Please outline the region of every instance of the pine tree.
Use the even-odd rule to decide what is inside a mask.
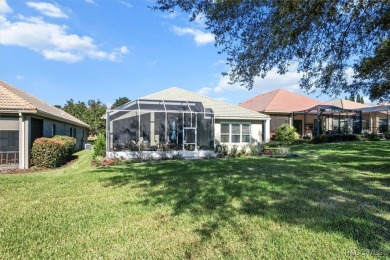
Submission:
[[[354,101],[360,103],[360,98],[361,98],[359,93],[358,92],[356,99],[356,101]]]
[[[354,93],[351,93],[350,97],[349,98],[350,101],[355,101],[355,97]]]
[[[364,101],[363,96],[361,96],[360,103],[364,104]]]

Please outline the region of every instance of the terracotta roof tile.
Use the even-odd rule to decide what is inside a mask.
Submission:
[[[24,99],[14,93],[6,88],[4,86],[0,85],[0,108],[3,110],[36,110],[36,107],[31,104]]]
[[[24,110],[35,110],[40,113],[57,118],[57,119],[67,121],[73,124],[89,128],[89,125],[76,118],[62,110],[50,105],[39,99],[25,92],[2,81],[0,81],[0,110],[13,110],[17,111]]]
[[[239,106],[255,111],[260,112],[285,112],[300,111],[323,103],[321,101],[291,92],[287,90],[282,89],[278,89],[273,91],[258,95],[247,100],[239,104]]]

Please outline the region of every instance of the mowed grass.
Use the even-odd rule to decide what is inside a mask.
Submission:
[[[40,173],[11,175],[0,175],[0,259],[98,258],[119,259],[144,258],[203,258],[282,259],[301,258],[310,259],[385,258],[390,256],[390,142],[354,142],[319,145],[303,145],[292,147],[293,151],[300,156],[296,158],[279,158],[257,157],[213,160],[145,162],[98,169],[90,167],[91,151],[78,152],[79,160],[67,167],[57,170]]]

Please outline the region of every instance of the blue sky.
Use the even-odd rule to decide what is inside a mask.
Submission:
[[[293,71],[289,72],[285,75],[279,75],[272,71],[264,80],[260,79],[256,80],[255,87],[249,91],[240,86],[228,84],[228,79],[221,76],[222,71],[229,71],[224,62],[225,56],[217,54],[218,48],[214,46],[214,36],[206,31],[202,19],[189,23],[187,13],[163,13],[147,8],[155,2],[144,0],[92,0],[42,1],[0,0],[0,79],[32,94],[53,105],[58,104],[63,105],[70,97],[77,101],[86,101],[90,99],[99,99],[108,105],[112,104],[116,98],[126,96],[132,100],[173,86],[178,87],[236,104],[256,95],[279,88],[283,88],[302,94],[298,86],[300,75]],[[322,95],[319,100],[329,100],[329,97]]]

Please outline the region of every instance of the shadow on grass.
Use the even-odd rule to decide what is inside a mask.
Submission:
[[[320,232],[335,232],[354,240],[363,248],[373,250],[385,250],[390,240],[390,222],[381,216],[389,213],[390,194],[387,188],[389,184],[388,162],[379,157],[390,152],[389,146],[378,149],[378,145],[368,145],[355,145],[348,151],[344,145],[322,146],[327,149],[314,148],[310,155],[317,153],[320,160],[307,158],[304,154],[296,159],[254,158],[225,159],[206,161],[173,161],[127,165],[104,169],[99,171],[117,173],[113,176],[103,179],[104,186],[145,188],[146,194],[142,201],[143,205],[159,206],[168,205],[172,210],[174,215],[189,214],[196,220],[203,224],[195,231],[206,241],[219,229],[227,225],[233,226],[240,230],[239,217],[243,215],[250,216],[258,216],[275,221],[301,226]],[[367,169],[365,164],[368,160],[376,165],[368,175],[357,171]],[[343,158],[341,154],[342,149],[347,156]],[[364,149],[358,153],[355,149]],[[351,160],[357,163],[351,165]]]

